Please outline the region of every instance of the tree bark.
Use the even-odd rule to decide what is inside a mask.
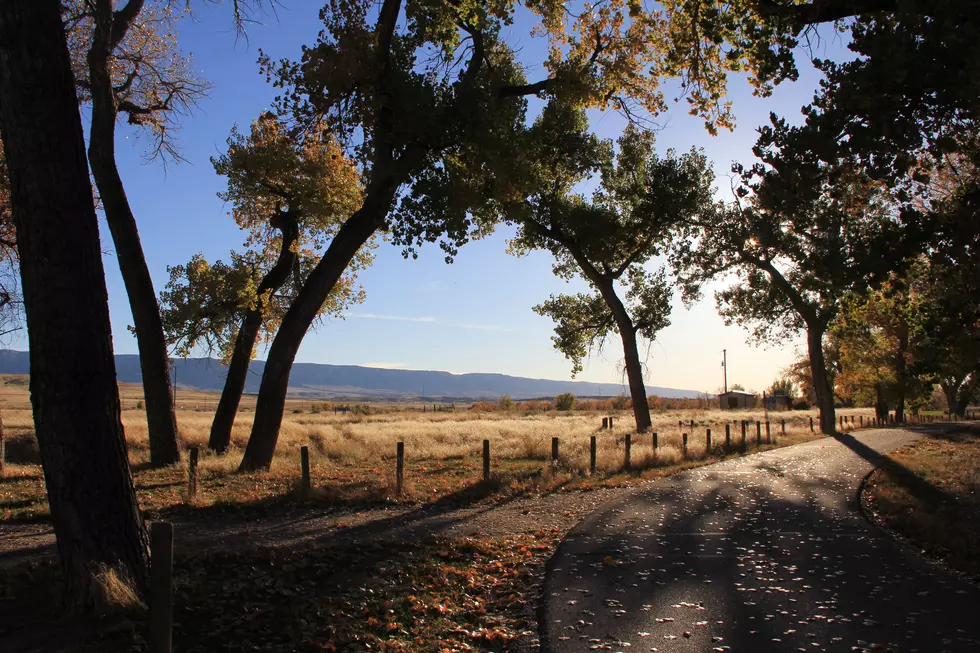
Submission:
[[[281,425],[291,368],[300,345],[322,305],[358,251],[384,223],[393,201],[397,185],[389,181],[367,195],[364,205],[347,220],[337,233],[324,255],[309,275],[287,312],[270,348],[259,390],[252,430],[239,468],[241,472],[269,470],[273,458]]]
[[[897,334],[898,345],[895,360],[895,371],[897,390],[895,419],[897,423],[905,423],[905,407],[909,384],[908,365],[906,358],[909,346],[909,330],[908,325],[904,319],[898,317]]]
[[[821,326],[807,324],[807,340],[813,388],[816,396],[816,401],[820,414],[820,427],[823,434],[833,435],[836,431],[836,422],[833,390],[830,384],[825,361],[822,344],[824,330]]]
[[[109,58],[113,48],[114,19],[110,0],[101,0],[97,5],[95,27],[91,49],[88,54],[89,81],[92,95],[92,119],[88,157],[101,199],[129,300],[139,352],[147,419],[151,465],[162,466],[179,462],[180,456],[170,377],[169,356],[156,294],[143,252],[136,222],[115,162],[115,127],[117,112],[109,69]]]
[[[10,0],[0,3],[0,129],[6,148],[29,341],[31,403],[59,556],[66,583],[67,606],[82,613],[96,610],[104,597],[97,577],[111,568],[130,580],[144,597],[148,581],[148,544],[132,481],[121,420],[98,226],[86,162],[83,133],[58,0]]]
[[[597,286],[605,302],[615,318],[622,342],[624,354],[624,359],[630,391],[637,433],[646,433],[652,425],[649,406],[642,371],[642,367],[639,357],[636,336],[636,330],[628,312],[616,293],[612,280],[602,280]]]
[[[959,379],[948,378],[950,379],[944,379],[940,382],[940,386],[945,394],[947,402],[948,414],[951,416],[956,413],[958,393],[963,381]]]
[[[223,454],[230,445],[233,425],[244,389],[254,348],[263,319],[262,295],[269,292],[276,292],[285,284],[299,256],[293,247],[298,239],[298,226],[294,217],[287,213],[279,216],[274,225],[280,229],[282,235],[279,254],[276,263],[263,278],[258,289],[260,305],[246,312],[237,335],[223,390],[213,421],[208,444],[209,449]]]
[[[875,412],[877,420],[885,420],[888,416],[888,407],[885,392],[884,383],[878,380],[875,384],[876,401],[875,404]]]

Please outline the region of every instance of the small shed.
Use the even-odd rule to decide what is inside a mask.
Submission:
[[[756,408],[758,401],[758,395],[748,392],[737,390],[732,390],[718,395],[719,397],[720,408],[724,410],[729,409],[741,409]]]
[[[786,411],[792,409],[792,398],[785,395],[772,395],[764,397],[764,407],[770,411]]]

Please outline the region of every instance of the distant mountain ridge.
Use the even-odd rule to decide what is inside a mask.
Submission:
[[[536,379],[488,373],[453,374],[448,372],[374,368],[361,366],[308,363],[295,363],[292,368],[289,386],[290,396],[305,398],[403,400],[423,397],[432,400],[470,400],[495,399],[507,393],[515,399],[551,397],[566,391],[581,396],[615,396],[628,393],[628,388],[622,384]],[[223,387],[226,370],[216,359],[204,358],[176,359],[177,388],[220,391]],[[29,374],[29,352],[0,349],[0,374]],[[138,355],[124,354],[115,356],[118,381],[126,383],[142,383]],[[699,396],[697,391],[647,386],[647,394],[671,398]],[[253,361],[246,384],[246,393],[257,393],[265,361]]]

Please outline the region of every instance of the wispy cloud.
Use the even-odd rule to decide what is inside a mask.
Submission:
[[[455,323],[443,321],[431,316],[420,316],[422,317],[388,315],[369,313],[361,313],[357,314],[351,314],[350,317],[358,319],[365,319],[436,324],[450,328],[477,330],[501,332],[515,332],[516,330],[493,324],[469,323]]]
[[[367,319],[395,321],[429,323],[438,323],[438,321],[435,317],[427,316],[419,317],[386,315],[369,313],[362,313],[360,314],[352,314],[350,317],[361,319]]]

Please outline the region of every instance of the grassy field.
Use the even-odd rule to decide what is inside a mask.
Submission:
[[[482,440],[491,441],[492,467],[500,496],[541,492],[560,486],[567,488],[633,483],[735,453],[741,437],[738,420],[765,421],[763,411],[674,411],[654,414],[654,430],[658,432],[659,447],[654,453],[651,435],[633,436],[630,474],[623,474],[626,435],[631,432],[632,416],[629,412],[614,413],[614,430],[600,430],[603,413],[558,413],[478,412],[459,406],[456,411],[424,412],[402,406],[373,406],[370,415],[310,411],[310,401],[289,400],[272,469],[269,473],[235,474],[251,426],[253,398],[248,398],[236,422],[231,451],[222,457],[208,453],[206,445],[217,393],[178,392],[178,424],[183,446],[201,448],[198,495],[192,502],[187,499],[185,466],[147,469],[148,443],[140,386],[124,385],[120,389],[128,445],[142,507],[152,515],[165,515],[167,511],[260,506],[296,498],[300,469],[300,446],[310,446],[314,491],[310,500],[344,504],[428,501],[456,493],[482,478]],[[0,520],[43,519],[47,509],[25,378],[7,375],[0,390],[8,452],[7,479],[0,487]],[[811,411],[770,414],[772,437],[781,445],[810,440]],[[397,441],[405,442],[406,461],[403,495],[394,494],[395,454]],[[590,436],[598,437],[597,475],[588,476]],[[558,467],[550,465],[552,437],[560,438]],[[756,450],[755,425],[750,425],[747,441],[750,450]],[[733,448],[724,448],[725,424],[731,427]],[[871,415],[868,410],[843,411],[846,416]],[[712,451],[706,450],[706,432],[712,429]],[[682,447],[682,433],[690,434],[686,456]]]
[[[888,461],[870,476],[864,492],[866,503],[884,524],[905,536],[925,551],[944,560],[951,566],[980,579],[980,427],[973,425],[942,434],[922,438],[914,444],[888,455]]]

